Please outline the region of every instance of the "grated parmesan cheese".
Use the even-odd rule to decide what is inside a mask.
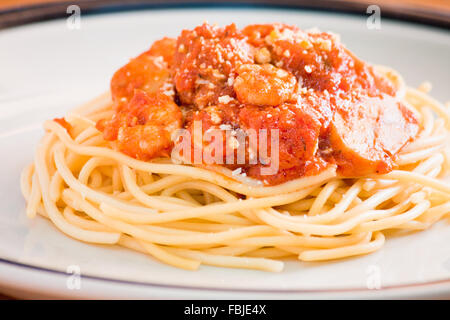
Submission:
[[[330,51],[331,49],[331,40],[327,39],[328,40],[321,39],[319,39],[315,42],[318,43],[320,49],[326,51]]]
[[[218,101],[221,103],[227,104],[234,99],[232,98],[228,95],[225,95],[220,97],[219,96]]]

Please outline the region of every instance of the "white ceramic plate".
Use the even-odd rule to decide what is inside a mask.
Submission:
[[[450,63],[450,35],[442,30],[411,24],[390,21],[382,18],[380,30],[369,30],[366,26],[366,17],[293,10],[223,8],[219,9],[183,9],[129,12],[92,16],[81,16],[81,30],[69,30],[64,19],[0,31],[0,148],[1,152],[0,183],[0,290],[21,297],[149,298],[293,298],[450,297],[450,227],[448,221],[442,221],[431,229],[420,233],[408,233],[401,237],[389,237],[383,249],[371,255],[325,263],[288,262],[284,271],[277,274],[202,266],[198,272],[183,271],[160,263],[147,256],[122,249],[81,243],[65,236],[42,217],[28,221],[24,213],[25,203],[19,191],[19,175],[22,168],[33,159],[33,151],[42,133],[41,124],[43,120],[64,115],[66,111],[106,90],[112,73],[129,59],[143,51],[155,40],[163,36],[176,36],[182,28],[190,28],[206,20],[223,25],[234,21],[241,26],[251,23],[284,22],[307,28],[316,26],[323,30],[340,33],[344,43],[360,57],[374,63],[390,65],[401,72],[409,84],[416,86],[425,79],[434,83],[433,95],[442,101],[449,98],[448,90]],[[67,269],[81,271],[81,287],[73,290],[74,277],[66,273]],[[382,289],[373,289],[378,283]]]

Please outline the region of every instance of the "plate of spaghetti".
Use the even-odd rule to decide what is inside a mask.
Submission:
[[[418,295],[428,285],[441,293],[449,294],[450,260],[449,246],[450,177],[450,106],[441,101],[448,92],[449,35],[438,30],[386,20],[382,30],[369,30],[360,18],[321,13],[254,10],[249,19],[249,10],[192,10],[187,17],[182,9],[122,13],[82,18],[82,29],[66,31],[60,20],[7,30],[0,34],[0,43],[11,43],[10,59],[20,51],[19,39],[30,39],[39,32],[46,49],[36,49],[36,62],[26,62],[23,74],[36,72],[50,80],[35,85],[33,74],[25,82],[29,92],[5,97],[0,147],[8,152],[3,169],[0,250],[1,265],[5,274],[50,277],[54,287],[49,296],[119,296],[126,291],[133,297],[205,296],[227,297],[235,294],[267,297],[315,294],[344,296],[387,295],[414,289]],[[78,275],[91,291],[73,289],[72,278]],[[434,97],[429,80],[438,80],[436,87],[440,97]],[[415,37],[404,38],[403,30],[413,30]],[[53,35],[62,38],[57,47],[50,39]],[[67,288],[57,289],[57,277]],[[164,19],[174,21],[165,31]],[[5,287],[14,286],[0,275]],[[131,19],[141,23],[125,24]]]

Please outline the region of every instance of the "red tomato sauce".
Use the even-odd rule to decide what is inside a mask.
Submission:
[[[268,151],[273,147],[270,140],[273,130],[278,130],[278,171],[269,175],[263,175],[261,170],[270,166],[272,159],[252,158],[260,153],[259,146],[251,145],[250,138],[244,138],[245,161],[241,163],[226,163],[226,154],[216,163],[271,185],[318,173],[331,164],[336,164],[341,175],[351,177],[375,173],[386,173],[393,169],[395,156],[401,148],[415,137],[419,129],[418,122],[413,113],[397,98],[395,85],[370,65],[359,59],[346,48],[334,34],[301,30],[297,27],[280,24],[250,25],[240,31],[234,24],[224,27],[203,24],[192,30],[183,30],[177,39],[165,38],[154,43],[150,49],[132,60],[116,72],[111,81],[111,90],[116,112],[112,119],[102,119],[96,125],[103,133],[106,140],[115,141],[118,150],[138,159],[145,160],[169,156],[174,144],[171,137],[179,129],[186,129],[193,133],[194,122],[201,123],[203,133],[213,129],[223,135],[241,133],[248,136],[250,132],[268,131]],[[192,139],[192,149],[209,149],[211,141]],[[240,144],[226,142],[225,147],[236,153]]]

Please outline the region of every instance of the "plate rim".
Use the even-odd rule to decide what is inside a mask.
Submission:
[[[362,287],[322,289],[296,289],[292,288],[278,289],[227,288],[223,288],[210,286],[198,287],[187,285],[163,284],[148,282],[141,282],[132,280],[118,279],[86,274],[80,275],[84,279],[109,283],[113,283],[132,286],[147,287],[162,289],[189,290],[203,291],[247,293],[272,294],[278,294],[295,293],[302,294],[313,293],[317,294],[358,293],[366,294],[374,291],[383,292],[395,290],[415,289],[419,290],[428,288],[432,289],[447,285],[445,292],[450,293],[450,278],[430,281],[384,286],[376,290]],[[45,272],[48,274],[59,276],[68,276],[69,274],[63,271],[46,267],[38,266],[5,259],[0,257],[0,265],[6,265],[38,272]]]

